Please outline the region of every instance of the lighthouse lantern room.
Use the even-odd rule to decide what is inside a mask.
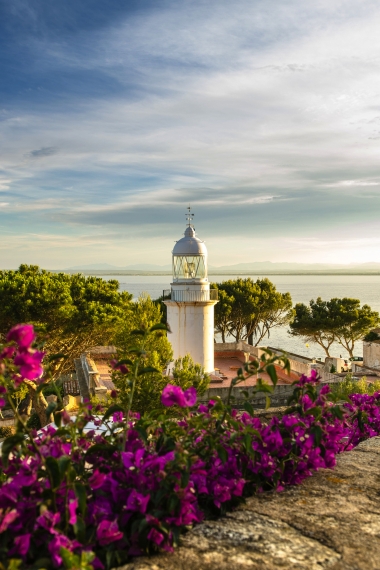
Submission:
[[[173,282],[171,283],[170,300],[164,301],[167,307],[167,318],[171,331],[169,337],[174,353],[174,359],[190,354],[194,361],[202,365],[207,373],[214,372],[214,307],[217,302],[217,290],[210,290],[207,272],[207,250],[204,242],[196,236],[193,224],[193,215],[189,206],[187,217],[187,226],[183,238],[176,242],[172,252],[173,260]]]

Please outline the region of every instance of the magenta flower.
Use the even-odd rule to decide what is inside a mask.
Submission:
[[[116,521],[103,520],[99,525],[96,532],[97,538],[101,546],[106,546],[113,542],[123,539],[123,533],[119,529]]]
[[[26,352],[18,354],[14,359],[14,363],[19,367],[19,371],[22,378],[30,380],[34,380],[40,377],[43,372],[43,368],[41,362],[43,358],[45,353],[39,351],[35,351],[32,353]]]
[[[178,405],[180,407],[191,407],[195,405],[197,395],[196,394],[196,390],[193,386],[184,392],[181,387],[169,384],[163,389],[161,397],[161,401],[164,406],[169,407],[174,405]]]
[[[4,407],[6,403],[6,400],[2,397],[0,397],[0,407]],[[5,387],[4,386],[0,386],[0,394],[5,394],[7,391]]]
[[[125,364],[119,364],[119,362],[115,359],[114,359],[110,361],[110,364],[113,369],[116,370],[120,371],[123,374],[128,374],[130,370],[129,370]]]
[[[19,513],[17,512],[18,511],[14,509],[5,514],[5,515],[1,521],[0,526],[0,533],[4,532],[13,521],[18,517],[19,517]]]
[[[0,354],[0,360],[12,358],[14,355],[16,351],[16,347],[12,346],[6,346],[2,351]]]
[[[21,535],[20,535],[15,538],[14,542],[14,546],[12,554],[16,553],[19,554],[22,558],[26,558],[25,557],[28,552],[30,547],[30,544],[31,534],[29,533]]]
[[[74,525],[76,524],[77,520],[77,516],[76,511],[78,507],[78,499],[74,499],[69,502],[68,510],[69,512],[69,524]]]
[[[148,503],[149,503],[150,497],[149,495],[145,496],[139,493],[133,488],[127,500],[127,510],[135,511],[139,512],[144,513],[146,512]]]
[[[197,393],[195,387],[191,387],[185,391],[184,392],[185,404],[187,407],[191,407],[195,405],[197,397]]]
[[[113,417],[113,422],[117,423],[118,422],[122,422],[123,420],[123,412],[119,411],[118,412],[114,412]]]
[[[150,540],[156,544],[159,545],[163,542],[165,536],[154,528],[152,528],[148,534],[147,536],[148,540]]]
[[[27,324],[18,324],[10,330],[7,336],[7,342],[14,341],[18,344],[20,349],[26,349],[30,348],[36,337],[33,325]]]
[[[93,473],[94,474],[90,477],[89,482],[90,485],[93,490],[98,489],[102,486],[106,478],[105,474],[100,472],[96,469]]]

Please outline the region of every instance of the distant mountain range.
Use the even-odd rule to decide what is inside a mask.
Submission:
[[[209,266],[209,272],[215,274],[223,272],[234,273],[283,273],[324,272],[334,273],[341,272],[355,273],[360,272],[367,273],[380,272],[380,263],[374,262],[359,264],[312,264],[263,261],[265,262],[251,262],[220,266]],[[124,266],[124,267],[117,266],[106,263],[94,263],[67,268],[67,271],[98,271],[111,273],[115,272],[167,272],[171,273],[172,265],[143,264],[145,263]]]

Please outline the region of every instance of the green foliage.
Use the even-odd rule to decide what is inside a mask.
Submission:
[[[308,306],[300,302],[295,307],[295,318],[290,324],[290,330],[291,334],[303,337],[308,342],[315,342],[323,348],[329,357],[333,342],[338,342],[353,357],[354,346],[356,341],[363,338],[380,321],[378,312],[374,311],[367,305],[360,306],[359,299],[341,298],[343,299],[334,298],[329,301],[323,301],[319,296],[316,301],[311,300]]]
[[[23,401],[28,395],[28,386],[24,383],[23,383],[11,394],[10,398],[11,397],[14,403],[16,410],[18,410],[20,405]]]
[[[33,413],[30,417],[27,422],[27,427],[30,429],[41,429],[41,422],[39,417],[37,413]]]
[[[331,391],[329,395],[330,399],[335,402],[343,400],[349,401],[349,394],[367,394],[372,395],[376,392],[380,391],[380,379],[369,383],[364,375],[361,379],[354,379],[350,372],[341,382],[330,385]]]
[[[379,334],[374,331],[371,331],[365,335],[363,340],[367,342],[373,342],[379,340],[380,340],[380,338]]]
[[[336,367],[332,364],[330,369],[330,373],[335,373],[336,371]]]
[[[1,426],[0,429],[0,439],[2,439],[10,436],[14,434],[15,428],[12,426]]]
[[[174,362],[174,366],[172,372],[173,379],[172,384],[180,386],[185,390],[193,386],[196,388],[198,395],[202,395],[208,388],[210,380],[210,376],[206,373],[201,365],[195,363],[189,354],[184,357],[178,359]]]
[[[151,300],[148,295],[141,295],[137,301],[131,305],[124,321],[117,331],[114,340],[119,361],[128,360],[131,364],[127,365],[130,369],[130,373],[126,375],[117,371],[113,372],[113,381],[118,390],[118,400],[123,406],[128,407],[133,386],[134,384],[133,411],[141,413],[160,407],[160,395],[168,380],[162,373],[172,360],[173,356],[171,345],[166,335],[166,328],[151,331],[161,320],[160,306]],[[133,368],[139,361],[136,380],[133,384]],[[157,372],[141,372],[148,368],[152,368]]]
[[[151,300],[150,296],[143,293],[136,302],[131,304],[127,313],[117,329],[113,339],[113,342],[117,348],[119,359],[122,359],[132,346],[137,348],[141,348],[143,342],[142,337],[132,333],[136,330],[146,330],[150,328],[161,321],[161,315],[160,306]],[[145,347],[147,354],[146,361],[147,365],[158,367],[160,369],[165,369],[173,357],[171,345],[166,335],[166,331],[161,331],[160,333],[150,336],[148,342]]]
[[[219,290],[219,301],[215,308],[215,325],[216,331],[221,333],[223,343],[227,334],[233,336],[237,342],[241,339],[246,340],[251,344],[258,345],[265,336],[269,337],[271,328],[282,326],[290,321],[293,316],[291,297],[289,293],[280,293],[269,279],[257,279],[255,283],[251,278],[241,279],[229,280],[219,284],[211,285]]]
[[[30,323],[35,325],[43,339],[43,350],[47,352],[47,356],[62,353],[66,357],[58,359],[52,363],[51,369],[52,379],[73,370],[73,359],[79,357],[88,347],[100,344],[107,344],[114,333],[116,327],[123,319],[131,304],[131,294],[118,292],[119,284],[116,280],[106,281],[97,277],[86,277],[80,274],[71,275],[62,273],[52,273],[41,269],[37,266],[21,265],[19,269],[14,271],[0,271],[0,335],[4,336],[11,327],[18,323]]]

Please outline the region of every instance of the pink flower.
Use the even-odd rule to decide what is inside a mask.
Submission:
[[[97,538],[101,546],[106,546],[111,543],[123,539],[123,533],[119,529],[116,521],[102,520],[97,529]]]
[[[196,394],[196,390],[193,386],[184,392],[181,387],[169,384],[163,389],[161,397],[161,401],[164,406],[168,407],[173,405],[177,405],[180,407],[191,407],[195,405],[197,395]]]
[[[15,341],[18,345],[20,349],[25,349],[30,348],[36,337],[33,325],[27,324],[18,324],[10,330],[7,336],[7,341]]]
[[[28,552],[30,547],[30,544],[31,534],[29,533],[21,535],[20,535],[15,538],[14,542],[14,546],[12,554],[15,553],[19,554],[22,558],[26,558],[25,557]]]
[[[197,393],[195,387],[191,387],[184,392],[185,404],[187,407],[191,407],[195,405],[197,397]]]
[[[78,499],[74,499],[69,502],[68,511],[69,509],[69,524],[74,525],[76,524],[77,520],[77,516],[76,511],[78,507]]]
[[[98,489],[102,486],[106,478],[105,474],[100,472],[96,469],[93,473],[89,480],[89,482],[90,486],[93,490]]]
[[[119,411],[118,412],[114,412],[113,417],[113,422],[117,423],[118,422],[122,422],[123,420],[123,412]]]
[[[0,533],[4,532],[9,526],[19,515],[19,513],[14,509],[5,514],[0,524]]]
[[[4,347],[4,348],[0,354],[0,360],[7,358],[12,358],[14,354],[16,351],[16,347],[12,346],[6,346],[8,347]]]
[[[148,540],[150,540],[156,544],[159,545],[163,542],[165,536],[154,528],[152,528],[148,534],[147,536]]]
[[[14,362],[19,367],[19,371],[22,378],[30,380],[34,380],[40,377],[43,372],[43,368],[41,362],[43,358],[45,353],[40,351],[36,351],[32,353],[26,352],[19,354],[15,357]]]
[[[146,512],[148,503],[149,503],[150,497],[149,495],[145,496],[139,493],[133,488],[127,500],[126,506],[128,510],[144,513]]]
[[[126,374],[129,373],[129,370],[125,364],[119,364],[119,362],[115,359],[114,359],[110,361],[110,363],[111,367],[115,370],[119,370],[122,374]]]

